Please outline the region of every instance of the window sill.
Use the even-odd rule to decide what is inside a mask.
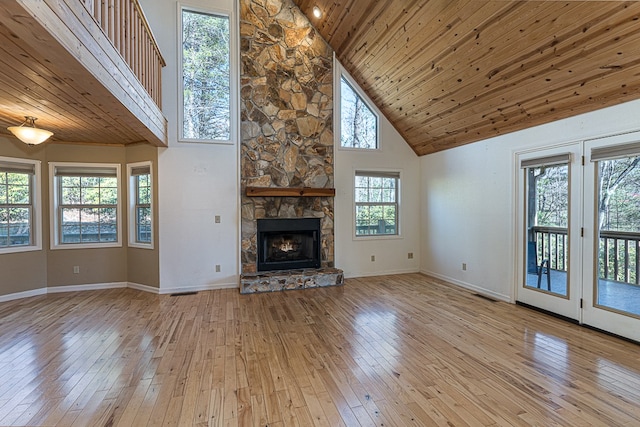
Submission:
[[[154,247],[153,243],[146,244],[140,243],[129,243],[127,247],[141,249],[152,250],[155,248]]]
[[[111,242],[109,243],[80,243],[60,244],[56,244],[51,246],[51,250],[58,250],[81,249],[100,249],[115,248],[122,247],[122,244],[119,242]]]
[[[339,150],[345,151],[362,152],[380,152],[381,148],[380,147],[374,148],[354,147],[344,147],[340,145],[339,144],[338,149]]]
[[[394,240],[403,239],[403,236],[399,234],[395,234],[397,235],[369,235],[357,236],[353,236],[353,240],[355,241],[374,240]]]
[[[41,246],[19,246],[14,247],[0,248],[0,255],[16,253],[30,252],[34,251],[38,251],[43,250]]]
[[[212,140],[190,139],[183,139],[179,138],[177,141],[182,144],[186,144],[190,143],[193,144],[216,145],[234,145],[234,141],[230,140]]]

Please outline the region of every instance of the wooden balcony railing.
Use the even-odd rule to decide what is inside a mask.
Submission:
[[[549,268],[556,270],[567,271],[568,254],[567,233],[567,228],[547,227],[535,226],[533,230],[535,234],[537,261],[539,266],[543,259],[549,260]]]
[[[158,47],[138,0],[80,0],[85,6],[137,77],[140,82],[157,105],[161,108],[161,70],[166,64]]]
[[[613,231],[601,231],[599,245],[599,273],[600,279],[610,280],[632,284],[640,285],[640,233]],[[567,271],[568,256],[567,229],[554,227],[538,227],[532,227],[535,234],[538,266],[543,259],[548,259],[551,270]]]
[[[639,285],[640,268],[639,261],[640,255],[639,251],[640,247],[640,233],[612,231],[600,231],[600,277],[604,279]]]

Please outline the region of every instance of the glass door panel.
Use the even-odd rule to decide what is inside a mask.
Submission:
[[[527,180],[526,217],[527,242],[526,249],[527,266],[525,286],[544,291],[564,297],[568,297],[568,237],[569,195],[569,164],[530,167],[525,169],[525,175]]]
[[[517,301],[576,320],[580,320],[580,301],[581,293],[580,282],[582,275],[580,264],[576,264],[581,256],[580,228],[582,217],[581,203],[582,175],[581,171],[582,145],[577,143],[564,145],[553,148],[516,154],[518,166],[518,242],[519,251]]]
[[[595,305],[640,317],[640,292],[639,277],[640,265],[639,261],[640,227],[640,155],[616,159],[597,161],[598,183],[599,188],[597,205],[598,213],[598,262],[595,298]]]
[[[585,241],[583,306],[582,315],[583,323],[640,342],[640,134],[630,133],[585,142],[585,152],[588,157],[585,166]]]

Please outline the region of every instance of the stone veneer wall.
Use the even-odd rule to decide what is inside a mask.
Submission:
[[[333,52],[291,0],[241,0],[240,24],[241,42],[241,188],[242,196],[241,251],[242,273],[254,273],[256,269],[256,218],[321,217],[322,267],[332,267],[334,263],[334,199],[329,197],[246,197],[246,186],[269,187],[297,187],[334,188],[333,167]]]

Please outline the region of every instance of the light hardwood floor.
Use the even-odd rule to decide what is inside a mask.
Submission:
[[[456,426],[571,425],[640,426],[640,347],[518,306],[489,300],[419,274],[350,279],[343,287],[240,296],[237,290],[209,291],[187,296],[160,296],[126,289],[50,295],[0,303],[0,425],[123,426],[195,425],[254,426]]]

